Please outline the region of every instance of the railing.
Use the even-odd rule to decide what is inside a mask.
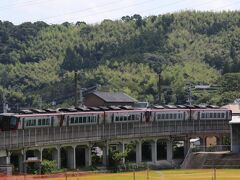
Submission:
[[[0,149],[11,149],[27,147],[46,145],[63,144],[78,142],[104,141],[113,139],[134,138],[139,138],[167,136],[177,137],[178,136],[194,135],[215,134],[217,135],[221,133],[230,133],[228,121],[219,120],[215,120],[210,123],[206,123],[205,121],[175,121],[155,122],[145,123],[137,122],[104,124],[94,125],[84,125],[64,127],[34,128],[22,130],[12,131],[8,131],[0,132]]]
[[[225,151],[229,151],[231,150],[231,146],[229,145],[215,145],[213,146],[198,146],[191,148],[191,151],[194,152],[216,152]]]
[[[188,159],[190,155],[192,152],[192,148],[189,148],[187,153],[184,159],[184,160],[181,165],[181,168],[186,168],[187,162],[188,164]]]

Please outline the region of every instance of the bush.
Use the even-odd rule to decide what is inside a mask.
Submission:
[[[57,166],[56,161],[43,160],[41,163],[41,173],[44,174],[53,173],[51,172],[57,171]]]

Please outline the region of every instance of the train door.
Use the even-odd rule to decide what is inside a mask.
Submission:
[[[145,122],[150,122],[151,112],[150,111],[146,111],[145,114]]]

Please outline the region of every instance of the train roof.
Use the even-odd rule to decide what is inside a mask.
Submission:
[[[149,108],[154,109],[226,109],[224,108],[220,108],[219,106],[213,105],[208,105],[201,104],[197,105],[154,105]]]
[[[63,108],[53,109],[49,109],[51,108],[45,109],[28,109],[22,110],[17,113],[8,113],[8,115],[33,115],[37,114],[38,115],[45,115],[58,114],[67,113],[90,112],[94,112],[113,111],[127,111],[125,110],[134,111],[139,111],[146,110],[149,108],[140,108],[129,106],[102,106],[94,107],[81,106],[77,107]],[[149,109],[156,110],[185,110],[189,109],[208,110],[212,109],[219,110],[226,110],[226,108],[220,108],[219,106],[211,105],[205,105],[201,104],[199,105],[152,105]]]

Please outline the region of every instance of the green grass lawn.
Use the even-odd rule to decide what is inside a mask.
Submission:
[[[200,169],[198,170],[165,170],[153,171],[149,171],[149,180],[155,180],[153,179],[162,180],[212,180],[213,173],[213,169]],[[93,174],[85,175],[78,177],[69,177],[68,180],[133,180],[134,178],[134,173],[132,172],[128,172],[126,173],[115,173],[97,174],[99,173]],[[240,169],[218,169],[216,170],[217,180],[240,180]],[[142,171],[140,172],[136,172],[135,175],[135,180],[146,180],[147,178],[147,171]],[[62,178],[58,180],[63,180]],[[53,180],[57,180],[59,179],[55,179]]]
[[[184,170],[178,169],[180,170],[167,170],[149,171],[148,178],[149,176],[149,180],[202,180],[212,180],[213,174],[213,170],[211,169],[206,169],[188,170]],[[32,179],[37,180],[134,180],[134,173],[132,172],[120,173],[93,173],[89,172],[91,173],[85,173],[79,176],[70,177],[70,175],[69,174],[67,178],[62,176],[60,177],[51,177],[45,178],[35,177]],[[216,170],[217,180],[240,180],[240,169],[218,169]],[[135,180],[146,180],[147,178],[147,171],[142,171],[140,172],[136,172],[135,175]],[[8,180],[21,180],[21,178],[16,176],[11,178],[8,177]],[[26,180],[30,180],[32,178],[27,176]]]

